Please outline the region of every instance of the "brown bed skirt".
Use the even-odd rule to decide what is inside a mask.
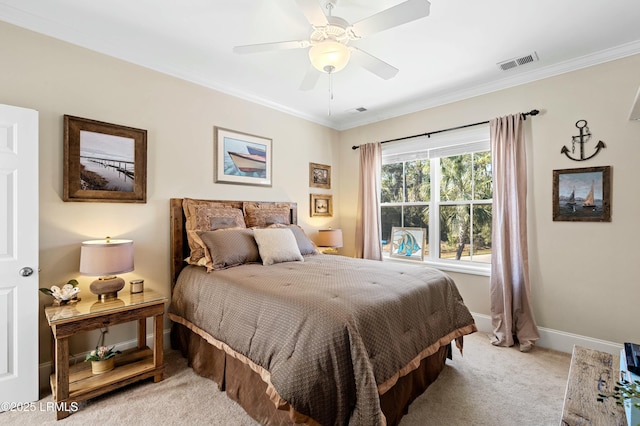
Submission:
[[[238,402],[251,417],[263,425],[294,425],[287,406],[284,410],[277,408],[266,393],[267,385],[258,374],[242,362],[210,344],[202,337],[181,324],[174,322],[171,333],[172,348],[180,350],[196,373],[215,381],[221,391],[225,391],[230,398]],[[419,368],[400,378],[397,383],[380,397],[381,408],[387,420],[387,425],[397,425],[413,400],[423,393],[430,384],[434,382],[444,367],[446,358],[451,356],[451,344],[440,348],[437,352],[421,361]],[[309,424],[318,424],[310,419]]]

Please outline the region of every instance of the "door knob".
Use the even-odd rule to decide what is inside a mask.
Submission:
[[[19,272],[22,277],[27,277],[32,275],[34,271],[33,270],[33,269],[29,267],[25,267],[21,269],[20,270]]]

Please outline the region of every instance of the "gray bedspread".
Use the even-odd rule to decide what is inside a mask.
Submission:
[[[384,392],[401,376],[418,367],[416,363],[456,338],[476,330],[474,322],[453,281],[440,271],[420,265],[381,262],[327,255],[306,256],[304,262],[289,262],[272,265],[250,264],[208,273],[201,267],[188,266],[182,271],[173,293],[169,314],[186,320],[251,360],[269,372],[271,382],[278,394],[298,412],[309,416],[323,425],[345,424],[356,425],[384,425],[384,417],[380,409],[379,392]]]

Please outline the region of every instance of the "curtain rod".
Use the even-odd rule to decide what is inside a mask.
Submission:
[[[403,137],[384,141],[380,142],[382,144],[390,142],[394,142],[413,138],[420,137],[430,137],[431,135],[465,128],[470,127],[487,124],[491,121],[484,121],[480,122],[453,127],[445,129],[429,132],[421,134]],[[531,110],[531,111],[523,113],[522,114],[525,120],[528,115],[534,116],[538,115],[540,111],[536,109]],[[361,146],[352,146],[352,149],[355,150]]]

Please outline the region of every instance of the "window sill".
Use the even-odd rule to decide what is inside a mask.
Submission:
[[[449,272],[463,273],[473,275],[486,276],[490,276],[491,269],[491,265],[487,263],[478,263],[454,261],[442,261],[426,260],[422,262],[411,260],[403,260],[386,255],[382,257],[384,261],[414,264],[423,264],[430,267],[444,271]]]

